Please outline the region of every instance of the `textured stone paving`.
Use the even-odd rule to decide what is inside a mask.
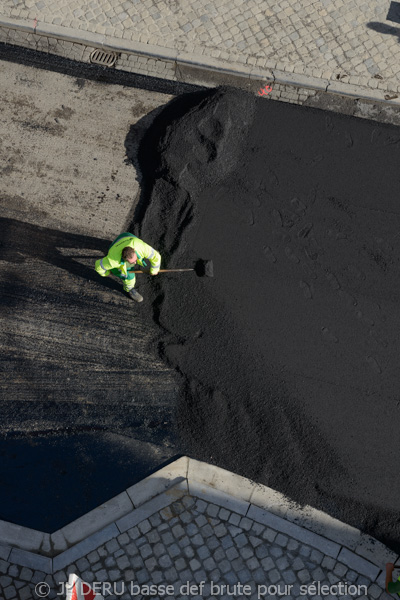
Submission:
[[[4,16],[16,19],[31,19],[50,24],[113,36],[124,39],[253,66],[273,68],[287,72],[340,81],[376,89],[400,91],[400,60],[399,27],[387,19],[390,3],[378,0],[285,0],[277,2],[270,0],[214,0],[143,0],[91,0],[84,2],[76,0],[3,0],[1,12]]]
[[[65,598],[64,585],[70,572],[78,574],[85,582],[94,585],[107,598],[178,598],[276,598],[285,597],[289,599],[311,598],[320,599],[346,598],[377,599],[389,598],[381,587],[356,571],[315,549],[261,524],[214,504],[185,494],[183,497],[85,556],[54,575],[49,575],[0,560],[0,597],[9,600],[17,599],[26,600],[40,597]],[[161,586],[172,586],[168,595],[162,594]],[[158,586],[151,592],[144,586]]]

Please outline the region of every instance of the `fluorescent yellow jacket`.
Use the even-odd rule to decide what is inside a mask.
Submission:
[[[138,258],[138,264],[143,266],[142,259],[148,259],[151,265],[150,272],[153,275],[157,274],[160,268],[161,262],[161,256],[156,250],[132,234],[128,233],[123,233],[114,240],[106,257],[96,261],[95,265],[95,269],[98,274],[102,276],[108,276],[111,269],[118,269],[123,277],[127,277],[128,273],[128,268],[132,268],[131,264],[122,260],[122,252],[124,248],[129,246],[135,250]]]

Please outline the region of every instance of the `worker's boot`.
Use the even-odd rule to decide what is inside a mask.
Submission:
[[[143,297],[134,289],[132,289],[128,294],[130,297],[131,298],[137,302],[141,302],[143,301]]]

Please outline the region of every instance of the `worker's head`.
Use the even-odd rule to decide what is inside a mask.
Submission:
[[[137,262],[137,255],[134,249],[128,246],[123,249],[122,254],[122,260],[129,262],[131,264],[133,264]]]

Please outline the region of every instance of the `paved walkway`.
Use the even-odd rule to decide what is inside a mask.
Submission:
[[[400,94],[400,52],[399,35],[400,29],[393,20],[397,4],[378,0],[248,0],[244,5],[243,0],[144,0],[90,0],[84,3],[70,0],[3,0],[0,16],[0,28],[23,24],[39,35],[57,35],[76,42],[92,40],[96,44],[115,45],[115,40],[120,40],[122,48],[149,47],[155,55],[173,58],[179,55],[197,65],[206,64],[217,69],[241,67],[243,71],[256,72],[268,79],[295,81],[299,85],[303,81],[320,89],[361,96],[368,90],[372,99],[389,99]],[[53,46],[48,38],[38,49],[45,51]],[[168,76],[168,70],[164,65],[158,74]],[[18,40],[11,34],[7,41],[18,44]],[[0,41],[6,41],[5,35],[0,36]]]
[[[240,598],[301,600],[341,599],[382,600],[390,598],[384,591],[385,561],[396,561],[400,558],[372,538],[309,507],[301,509],[273,490],[213,466],[183,457],[51,536],[0,522],[0,598],[7,600],[30,600],[36,598],[64,598],[69,574],[74,573],[106,598],[127,600],[131,598],[217,599]]]

